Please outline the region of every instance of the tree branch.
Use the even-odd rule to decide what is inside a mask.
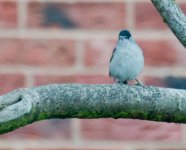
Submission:
[[[166,23],[176,36],[182,44],[185,48],[186,46],[186,18],[184,14],[179,7],[175,2],[175,0],[151,0],[154,5],[162,17],[164,22]]]
[[[0,132],[1,134],[40,120],[54,118],[124,118],[129,118],[150,120],[168,122],[182,123],[186,123],[186,91],[173,89],[153,87],[131,86],[120,84],[103,84],[95,85],[73,84],[54,84],[50,85],[31,88],[19,89],[2,96],[0,96],[0,105],[6,107],[1,108],[0,115]]]

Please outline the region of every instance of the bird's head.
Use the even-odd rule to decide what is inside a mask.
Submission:
[[[131,33],[127,30],[124,30],[120,31],[119,35],[118,39],[119,37],[119,40],[130,39],[131,37]]]

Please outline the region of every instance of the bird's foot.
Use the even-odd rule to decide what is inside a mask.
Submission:
[[[134,85],[138,85],[144,87],[145,87],[145,85],[141,83],[140,83],[138,79],[136,79],[134,80],[138,83]]]
[[[121,83],[125,84],[129,84],[128,83],[127,81],[125,81]]]
[[[126,81],[122,82],[118,81],[117,83],[119,84],[123,84],[127,85],[129,83]]]

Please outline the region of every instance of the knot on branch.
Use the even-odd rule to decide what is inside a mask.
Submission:
[[[36,105],[39,98],[38,94],[34,90],[28,89],[24,88],[26,89],[18,89],[0,97],[0,128],[4,127],[9,126],[7,129],[12,130],[10,129],[16,128],[21,125],[22,126],[24,126],[26,124],[31,123],[34,117],[35,115],[36,117]],[[0,132],[0,133],[4,133],[6,131],[6,128],[4,132],[3,128]]]

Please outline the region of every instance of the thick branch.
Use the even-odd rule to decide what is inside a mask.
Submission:
[[[45,119],[56,118],[109,118],[107,117],[116,118],[130,118],[150,120],[158,121],[171,122],[175,122],[186,123],[186,91],[173,89],[153,87],[131,86],[120,84],[116,84],[112,85],[108,84],[92,85],[70,84],[55,84],[27,89],[19,89],[0,97],[0,105],[2,106],[7,105],[3,108],[1,108],[0,115],[0,132],[1,134],[15,129],[30,123],[41,120]]]
[[[179,7],[175,2],[175,0],[151,0],[154,5],[159,12],[161,16],[162,16],[165,23],[167,23],[167,24],[179,40],[185,48],[186,46],[186,18],[184,14]]]

